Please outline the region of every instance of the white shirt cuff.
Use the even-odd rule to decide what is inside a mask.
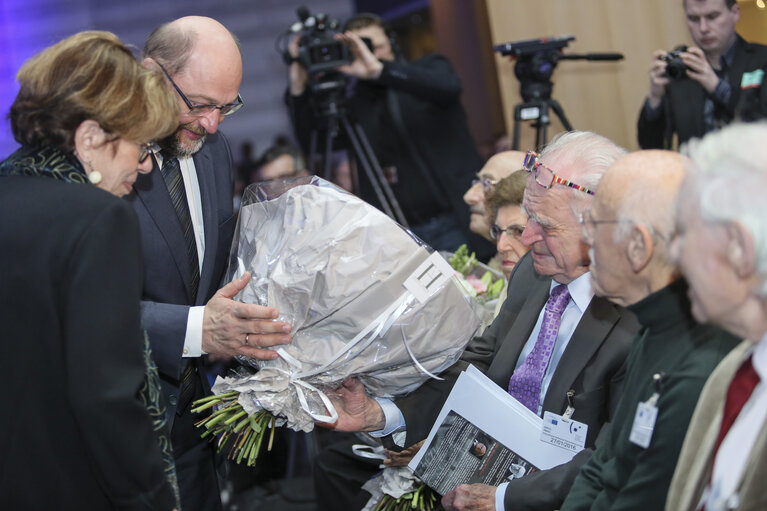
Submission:
[[[506,488],[509,483],[505,482],[499,485],[496,490],[495,497],[495,511],[505,511],[504,500]]]
[[[370,432],[369,435],[373,437],[379,438],[393,433],[398,430],[404,429],[405,425],[405,420],[403,415],[397,406],[389,399],[376,397],[374,399],[378,402],[382,409],[386,420],[384,428],[378,431]]]
[[[183,358],[199,357],[207,353],[202,351],[201,342],[202,344],[202,332],[205,306],[196,306],[189,308],[185,340],[182,355]]]

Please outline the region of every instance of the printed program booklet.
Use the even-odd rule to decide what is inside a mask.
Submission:
[[[470,366],[459,377],[443,407],[426,441],[409,465],[418,477],[438,493],[443,495],[461,484],[481,483],[496,486],[507,480],[518,478],[538,470],[548,469],[571,460],[575,452],[540,440],[543,424],[542,419],[525,407],[474,367]]]

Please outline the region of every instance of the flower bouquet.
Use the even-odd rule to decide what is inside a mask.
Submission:
[[[449,262],[451,266],[457,273],[459,280],[471,296],[475,297],[480,307],[480,317],[483,328],[492,322],[499,298],[505,284],[505,279],[502,273],[478,261],[474,252],[469,254],[467,245],[463,244],[453,254],[446,252],[442,254]]]
[[[215,395],[197,402],[195,410],[214,408],[214,413],[198,424],[207,429],[206,434],[219,436],[220,446],[228,437],[236,439],[230,457],[254,463],[267,426],[286,425],[294,430],[311,431],[316,422],[334,423],[338,415],[323,389],[337,387],[347,378],[357,376],[371,396],[392,397],[406,394],[455,362],[480,324],[474,305],[445,260],[381,212],[356,197],[317,177],[308,177],[253,184],[245,190],[230,260],[230,278],[250,271],[253,277],[235,299],[276,308],[282,320],[293,324],[293,342],[275,348],[280,358],[268,361],[237,357],[244,367],[231,376],[219,377],[212,388]]]

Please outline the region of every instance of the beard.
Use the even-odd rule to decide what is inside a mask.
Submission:
[[[192,123],[182,124],[175,132],[159,142],[160,147],[163,149],[163,153],[178,158],[186,158],[190,157],[200,150],[206,140],[207,132],[201,127],[193,122]],[[194,140],[189,139],[184,136],[184,130],[188,130],[201,136],[201,138]]]

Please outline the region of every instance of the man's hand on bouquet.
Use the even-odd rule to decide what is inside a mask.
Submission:
[[[338,413],[338,419],[334,424],[318,423],[318,425],[339,431],[351,432],[366,431],[377,431],[383,429],[385,425],[385,417],[382,408],[375,399],[368,395],[362,383],[356,378],[349,378],[338,388],[325,391]]]
[[[246,273],[241,277],[234,280],[219,290],[206,304],[204,312],[202,338],[202,350],[207,353],[222,356],[242,355],[263,360],[275,359],[279,356],[275,351],[262,348],[285,344],[291,341],[290,332],[292,328],[290,324],[275,320],[279,312],[274,308],[238,302],[232,299],[250,281],[250,274]]]
[[[425,441],[425,439],[415,444],[398,452],[387,450],[385,452],[387,459],[383,460],[383,465],[393,467],[406,466],[418,452]]]
[[[446,511],[495,511],[495,495],[497,487],[483,484],[474,484],[468,485],[464,484],[457,487],[442,498],[441,502]]]
[[[372,52],[358,34],[348,31],[342,34],[335,34],[335,38],[342,41],[349,47],[354,59],[352,63],[347,65],[340,66],[336,69],[345,74],[366,80],[377,79],[380,75],[383,68],[383,64]]]

